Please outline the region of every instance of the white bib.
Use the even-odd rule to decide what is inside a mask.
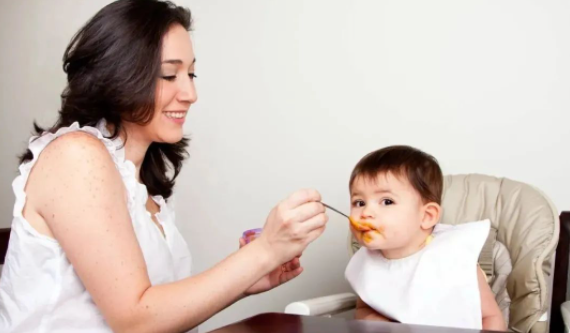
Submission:
[[[480,252],[488,236],[490,225],[490,220],[454,225],[437,224],[433,232],[433,240],[420,251],[406,258],[391,260],[385,258],[379,250],[372,250],[362,247],[352,258],[347,267],[345,274],[346,278],[361,299],[380,314],[403,323],[412,324],[481,329],[482,325],[481,305],[477,274],[477,263]]]

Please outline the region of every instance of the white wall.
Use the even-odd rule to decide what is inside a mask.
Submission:
[[[297,187],[311,186],[321,190],[325,201],[348,211],[347,179],[354,164],[367,152],[389,144],[411,144],[437,156],[446,173],[476,172],[509,177],[536,185],[550,195],[559,209],[570,209],[570,157],[570,134],[568,128],[570,105],[570,6],[567,1],[328,1],[189,1],[194,14],[199,99],[186,126],[194,139],[191,145],[191,158],[179,181],[178,218],[184,221],[199,272],[208,267],[236,247],[236,240],[241,230],[260,225],[272,204]],[[279,311],[291,300],[347,290],[342,273],[347,259],[345,247],[346,223],[333,214],[326,234],[307,251],[303,259],[306,270],[298,280],[273,292],[231,307],[203,326],[210,328],[261,311]]]
[[[193,253],[196,273],[205,270],[237,248],[237,239],[243,229],[262,225],[272,205],[300,186],[319,188],[325,201],[348,212],[347,178],[353,166],[366,152],[391,144],[410,144],[436,155],[446,173],[476,172],[508,177],[533,184],[546,192],[560,209],[570,209],[569,145],[570,75],[570,2],[564,1],[443,1],[329,1],[323,0],[255,1],[185,0],[177,3],[189,5],[194,13],[199,102],[192,108],[186,127],[193,140],[190,147],[191,158],[180,176],[177,191],[177,218]],[[52,120],[64,82],[60,59],[68,39],[83,22],[108,1],[54,1],[0,1],[0,102],[2,134],[1,176],[3,224],[10,216],[12,201],[10,189],[15,154],[22,148],[33,118]],[[280,311],[292,300],[348,290],[342,272],[348,259],[345,240],[347,224],[333,214],[326,233],[301,258],[306,270],[298,279],[270,293],[242,301],[202,325],[203,331],[259,312]]]

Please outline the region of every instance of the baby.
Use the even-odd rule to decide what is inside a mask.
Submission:
[[[490,224],[489,220],[462,224],[455,226],[439,224],[443,186],[442,172],[435,158],[417,149],[406,146],[391,146],[368,154],[356,165],[350,178],[351,216],[351,231],[362,247],[351,259],[345,273],[347,279],[358,296],[356,319],[395,321],[412,324],[495,330],[506,330],[504,320],[483,272],[477,265],[478,257],[489,232]]]

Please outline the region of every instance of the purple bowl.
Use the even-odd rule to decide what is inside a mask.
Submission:
[[[245,240],[246,244],[250,243],[252,241],[258,237],[261,233],[262,232],[262,228],[257,228],[253,229],[247,230],[243,232],[242,236]]]

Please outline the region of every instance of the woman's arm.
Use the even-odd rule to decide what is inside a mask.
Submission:
[[[301,253],[308,244],[322,233],[327,219],[322,205],[315,202],[321,199],[316,191],[298,192],[273,210],[260,238],[236,252],[209,270],[195,276],[164,285],[151,286],[143,256],[134,232],[127,207],[127,197],[121,177],[105,147],[99,140],[85,133],[71,133],[57,139],[45,148],[30,177],[27,191],[38,213],[46,222],[51,232],[63,248],[78,275],[112,329],[118,332],[176,332],[195,327],[242,296],[248,288],[279,265]]]

